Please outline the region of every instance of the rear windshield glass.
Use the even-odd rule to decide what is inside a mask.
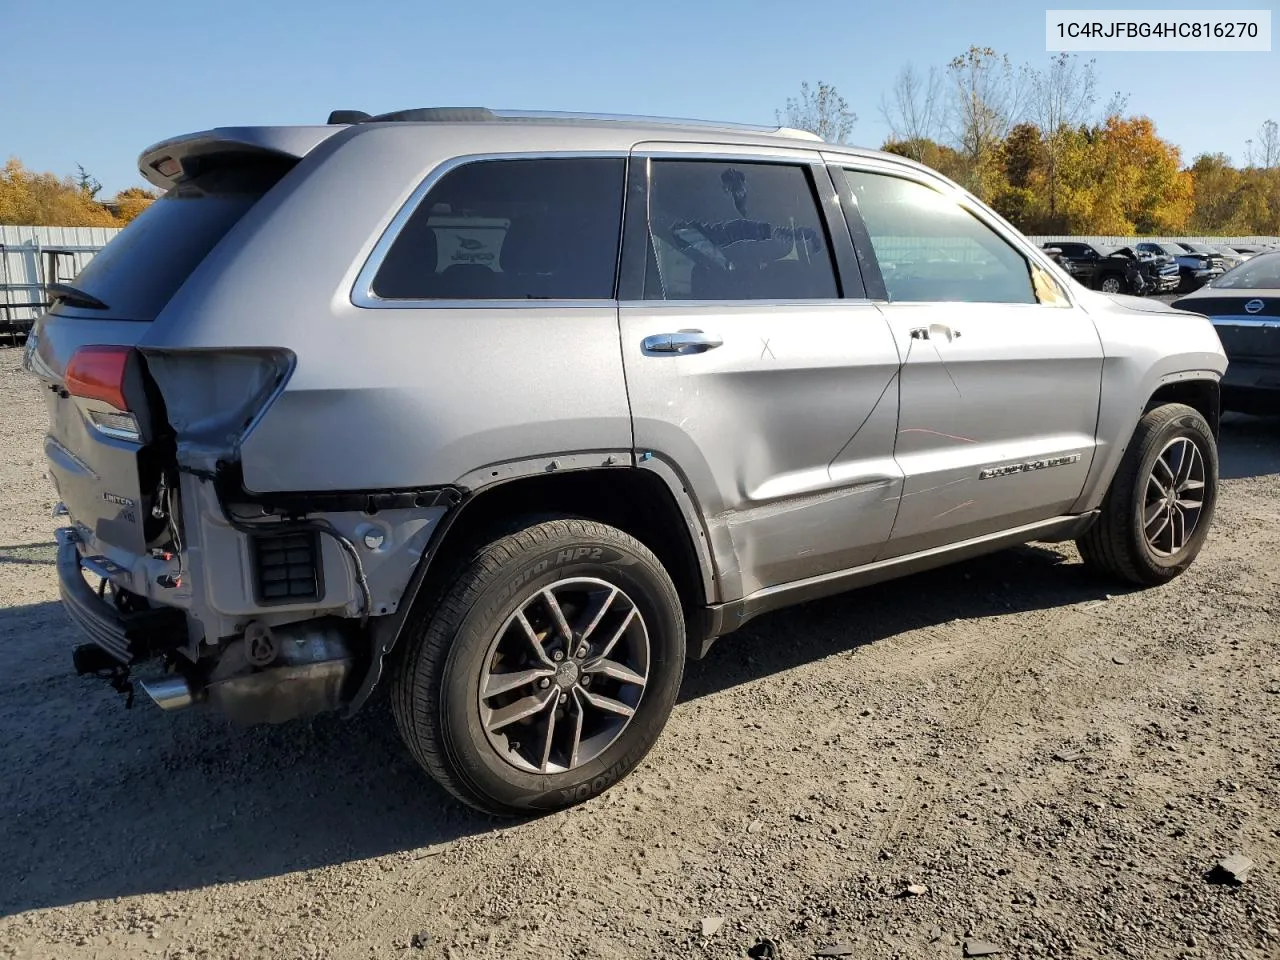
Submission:
[[[1280,289],[1280,253],[1270,253],[1254,256],[1239,266],[1229,271],[1210,284],[1215,288],[1264,289]]]
[[[90,310],[63,304],[53,310],[104,319],[151,321],[162,309],[187,278],[241,217],[278,181],[291,163],[258,161],[253,163],[233,163],[212,168],[177,186],[156,201],[106,245],[75,278],[71,285],[103,301],[109,309]]]

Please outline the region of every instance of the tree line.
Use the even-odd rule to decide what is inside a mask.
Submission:
[[[16,158],[10,158],[0,170],[0,225],[123,227],[143,211],[157,196],[154,191],[141,187],[131,187],[120,191],[109,199],[101,199],[102,185],[81,166],[76,175],[60,177],[52,173],[40,173],[29,170]]]
[[[1178,147],[1160,137],[1150,117],[1129,113],[1126,95],[1099,96],[1095,62],[1062,52],[1042,67],[1019,65],[991,48],[974,46],[941,67],[904,67],[883,94],[878,109],[891,133],[881,149],[920,161],[963,185],[1028,234],[1134,234],[1280,235],[1280,125],[1268,119],[1245,145],[1244,164],[1237,167],[1225,153],[1205,153],[1185,165]],[[71,176],[32,172],[14,157],[0,171],[0,224],[119,227],[136,217],[157,195],[149,188],[129,187],[108,200],[101,199],[101,184],[81,167]],[[858,118],[833,84],[806,84],[777,111],[778,123],[812,131],[832,143],[849,143]]]
[[[1044,67],[1018,66],[994,49],[974,46],[941,68],[903,67],[881,98],[879,111],[891,133],[881,148],[926,164],[968,188],[1027,234],[1180,235],[1280,235],[1280,125],[1268,119],[1245,145],[1244,165],[1236,167],[1225,153],[1201,154],[1186,166],[1178,147],[1160,137],[1151,118],[1129,112],[1125,94],[1100,97],[1095,62],[1064,53],[1052,57]],[[848,143],[858,119],[833,85],[807,84],[776,113],[779,123],[816,132],[831,142]]]

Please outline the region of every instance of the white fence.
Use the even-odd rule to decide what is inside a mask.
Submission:
[[[26,325],[44,308],[46,284],[71,281],[92,257],[119,232],[121,228],[83,227],[45,227],[0,225],[0,330],[11,329],[13,324]]]

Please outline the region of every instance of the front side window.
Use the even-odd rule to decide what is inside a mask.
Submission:
[[[465,164],[443,175],[404,224],[375,275],[371,291],[381,299],[428,300],[554,300],[611,299],[614,294],[625,172],[623,158],[583,158],[496,159]]]
[[[750,162],[656,160],[652,162],[648,224],[650,250],[645,279],[645,300],[792,300],[837,298],[839,290],[828,240],[807,167],[796,165]]]
[[[1037,298],[1036,286],[1057,286],[1047,274],[1037,278],[1035,287],[1029,263],[1016,249],[960,205],[926,185],[891,175],[846,169],[845,176],[865,224],[891,301],[1029,303],[1056,302],[1062,290],[1047,298]]]

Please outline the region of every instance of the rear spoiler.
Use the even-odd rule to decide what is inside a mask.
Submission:
[[[146,180],[165,190],[171,189],[183,176],[184,168],[194,159],[220,154],[257,154],[298,159],[304,156],[326,139],[345,128],[339,126],[281,126],[225,127],[189,134],[162,141],[144,150],[139,158],[139,171]]]

